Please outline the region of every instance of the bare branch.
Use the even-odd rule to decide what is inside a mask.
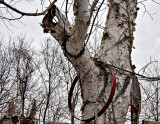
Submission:
[[[1,16],[0,17],[1,19],[5,19],[10,21],[14,20],[18,20],[22,18],[24,16],[22,15],[18,18],[9,18]]]
[[[90,36],[92,32],[95,21],[99,11],[102,6],[104,2],[104,0],[103,0],[99,7],[93,20],[93,22],[89,33],[88,37],[86,41],[86,45],[88,43]],[[95,4],[93,3],[91,9],[93,9],[92,7],[94,7],[94,5],[97,4],[96,1],[99,2],[97,0],[93,1],[95,2]],[[93,10],[92,11],[91,13],[93,13]],[[91,14],[91,15],[92,15],[93,14]]]
[[[4,5],[15,12],[21,14],[23,16],[37,16],[45,14],[55,3],[57,0],[55,0],[43,11],[39,13],[35,12],[37,13],[29,13],[23,12],[11,6],[5,2],[1,0],[0,1],[0,3]]]
[[[117,67],[113,65],[110,65],[119,70],[125,71],[123,72],[128,72],[128,73],[137,75],[139,77],[144,80],[153,81],[155,81],[160,80],[160,77],[150,77],[143,75],[142,75],[138,73],[137,73],[127,70]]]
[[[138,73],[142,71],[144,72],[145,70],[149,65],[154,63],[155,62],[157,63],[158,61],[150,61],[150,62],[138,71]]]
[[[153,21],[153,19],[152,15],[156,14],[157,13],[152,13],[152,14],[148,12],[146,7],[144,3],[140,3],[144,6],[144,10],[145,9],[143,13],[144,13],[143,16],[144,16],[146,12],[150,17]]]

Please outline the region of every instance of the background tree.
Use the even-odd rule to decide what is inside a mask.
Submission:
[[[31,83],[31,78],[33,74],[33,73],[35,70],[33,62],[33,52],[29,50],[30,46],[26,44],[25,39],[26,38],[19,38],[18,40],[18,44],[14,44],[14,50],[13,48],[14,56],[15,74],[17,86],[17,99],[20,95],[21,103],[22,104],[21,107],[22,111],[21,112],[23,113],[20,113],[24,116],[25,105],[25,101],[28,94],[27,95],[27,91],[30,89]]]
[[[73,67],[68,63],[67,62],[62,53],[58,44],[54,41],[48,38],[49,39],[45,39],[44,43],[42,44],[42,48],[41,52],[42,56],[41,61],[42,59],[41,65],[41,69],[40,67],[41,72],[42,84],[41,86],[43,87],[41,91],[42,96],[41,113],[43,113],[42,118],[43,116],[43,123],[50,122],[59,122],[64,120],[70,120],[68,111],[66,111],[67,105],[67,100],[68,88],[70,85],[70,83],[68,83],[73,74],[74,74]]]
[[[8,43],[2,38],[1,37],[0,46],[0,113],[4,113],[6,110],[7,103],[11,101],[9,100],[12,100],[10,96],[14,95],[12,93],[11,95],[11,90],[9,90],[13,88],[13,83],[10,83],[12,79],[11,76],[13,69],[12,71],[13,59],[12,50],[12,46],[10,42]]]
[[[26,38],[22,36],[15,39],[11,38],[10,43],[5,46],[1,43],[1,56],[3,61],[1,64],[1,69],[4,69],[4,65],[10,62],[7,67],[9,72],[5,71],[4,75],[2,75],[1,80],[3,80],[5,75],[8,82],[3,84],[3,81],[0,85],[9,89],[7,90],[3,90],[1,100],[1,115],[7,115],[11,116],[16,114],[21,115],[27,117],[33,117],[31,116],[34,100],[36,100],[36,111],[39,115],[40,121],[42,117],[45,122],[61,122],[65,120],[70,122],[70,114],[67,108],[67,95],[69,91],[70,83],[73,79],[72,80],[73,74],[75,77],[75,72],[73,68],[69,62],[65,59],[63,54],[58,44],[50,39],[46,39],[43,44],[43,47],[41,48],[41,52],[35,54],[36,51],[31,50],[31,45],[26,42]],[[7,53],[9,49],[10,55],[12,61],[9,61],[9,58],[7,58]],[[27,71],[31,65],[31,73]],[[71,122],[75,124],[73,116]],[[76,102],[76,96],[73,100]],[[48,100],[48,96],[51,95]],[[25,80],[27,78],[28,76],[28,80]],[[45,114],[45,119],[43,118]],[[5,43],[3,39],[3,43]],[[6,59],[3,58],[6,57]]]
[[[44,74],[44,77],[48,76],[47,77],[44,83],[45,87],[44,85],[46,92],[45,90],[46,94],[46,104],[43,117],[43,123],[45,124],[46,122],[46,118],[47,110],[49,114],[48,115],[49,117],[50,111],[50,104],[52,95],[57,87],[58,87],[59,83],[55,83],[61,81],[57,79],[57,75],[58,77],[60,72],[58,67],[57,66],[59,62],[57,55],[58,53],[58,48],[60,48],[56,45],[53,46],[53,44],[51,40],[49,39],[48,38],[45,44],[44,48],[42,52],[44,62],[46,71],[46,74]],[[49,118],[48,116],[48,122],[49,120],[50,116]]]
[[[159,100],[160,99],[159,95],[159,91],[160,87],[159,84],[159,80],[155,79],[154,81],[154,79],[149,81],[147,80],[143,80],[139,82],[141,82],[142,92],[144,94],[142,98],[142,108],[141,117],[143,120],[154,121],[159,121],[160,113],[160,107],[159,109],[160,105]],[[160,73],[158,72],[160,71],[159,66],[159,61],[158,61],[151,59],[150,58],[150,62],[140,70],[140,73],[144,73],[143,74],[148,76],[149,77],[159,77]]]
[[[32,76],[36,73],[33,72],[36,70],[34,59],[34,56],[35,58],[33,51],[31,51],[30,46],[28,43],[26,44],[25,37],[11,38],[10,36],[10,41],[8,42],[3,39],[2,38],[1,47],[1,64],[0,62],[1,70],[1,78],[0,76],[1,84],[1,107],[0,105],[1,111],[1,116],[6,114],[6,115],[10,117],[13,115],[18,114],[22,114],[26,116],[30,115],[30,109],[31,109],[30,105],[36,95],[34,94],[37,89],[35,87],[37,84],[36,80],[38,80]]]

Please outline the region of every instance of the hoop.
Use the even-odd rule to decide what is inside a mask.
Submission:
[[[107,64],[105,64],[110,70],[111,71],[112,79],[112,86],[109,98],[108,99],[108,100],[103,108],[99,111],[98,116],[98,117],[102,115],[109,106],[112,101],[115,91],[116,85],[116,78],[113,70],[111,66]],[[77,120],[84,121],[90,121],[95,119],[95,116],[92,117],[87,119],[81,119],[77,117],[74,113],[72,109],[72,105],[71,101],[73,93],[74,88],[78,80],[78,76],[76,76],[72,84],[69,92],[68,101],[68,106],[69,110],[73,117],[77,119]]]

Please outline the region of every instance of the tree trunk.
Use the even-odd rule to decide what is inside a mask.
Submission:
[[[95,0],[92,5],[90,10],[87,5],[89,4],[87,0],[75,0],[73,9],[75,16],[75,23],[72,27],[66,17],[61,13],[57,7],[54,7],[55,11],[53,11],[58,19],[57,23],[54,27],[50,27],[52,36],[59,42],[65,55],[69,60],[72,64],[76,71],[80,82],[82,94],[82,98],[84,102],[82,113],[82,118],[85,119],[89,118],[95,115],[97,120],[95,121],[82,122],[85,124],[92,124],[96,123],[99,124],[103,124],[107,121],[107,124],[111,124],[115,123],[120,124],[124,124],[126,120],[126,116],[128,108],[130,101],[130,92],[132,80],[132,76],[130,72],[134,71],[131,60],[131,53],[133,41],[133,32],[135,29],[135,21],[137,14],[137,10],[136,8],[137,4],[137,0],[122,0],[124,1],[116,0],[109,0],[109,9],[106,21],[105,29],[103,35],[100,52],[96,59],[91,57],[86,45],[85,44],[85,40],[87,35],[87,31],[90,23],[90,19],[94,10],[94,8],[97,2],[99,1]],[[97,117],[97,113],[104,105],[108,98],[111,89],[111,85],[110,80],[108,69],[102,63],[110,64],[114,67],[114,71],[116,75],[117,85],[116,92],[113,101],[112,105],[108,108],[107,113]],[[45,27],[46,25],[43,23],[42,25],[44,29],[50,29]],[[95,62],[98,60],[100,63]]]
[[[136,76],[133,76],[133,82],[131,88],[131,124],[139,124],[139,116],[141,108],[141,95],[140,86],[138,80]]]
[[[132,66],[131,55],[133,41],[134,37],[133,36],[133,32],[135,29],[135,20],[137,15],[137,11],[136,6],[137,5],[136,1],[125,1],[113,0],[111,1],[110,1],[108,14],[104,32],[101,45],[100,57],[104,62],[109,63],[116,67],[115,69],[117,82],[117,88],[115,96],[113,102],[114,100],[114,110],[110,107],[111,108],[107,110],[108,118],[108,123],[113,123],[113,120],[117,119],[116,120],[118,124],[124,124],[126,120],[126,115],[128,110],[128,106],[130,102],[130,92],[132,80],[132,74],[122,70],[128,70],[126,71],[134,72],[134,70]]]

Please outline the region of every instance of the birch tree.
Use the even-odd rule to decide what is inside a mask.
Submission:
[[[97,67],[97,66],[90,54],[85,44],[88,29],[94,9],[98,1],[94,1],[90,9],[88,5],[88,1],[84,0],[75,0],[73,9],[75,16],[75,24],[72,26],[65,16],[61,12],[55,5],[52,11],[54,16],[58,17],[58,23],[51,23],[49,19],[45,20],[50,13],[44,17],[42,24],[46,32],[50,31],[51,35],[57,40],[62,47],[64,53],[69,60],[73,65],[78,75],[81,84],[82,94],[82,98],[84,102],[87,101],[82,112],[83,119],[89,118],[97,114],[97,105],[94,103],[98,102],[98,106],[104,105],[104,101],[97,101],[101,98],[106,96],[100,96],[100,91],[102,90],[106,83],[104,75],[102,72],[101,68]],[[136,6],[138,1],[119,1],[109,1],[109,8],[102,40],[101,43],[100,54],[96,58],[105,63],[111,64],[117,67],[121,70],[116,69],[117,88],[115,96],[112,104],[114,109],[108,109],[107,114],[107,121],[110,123],[115,123],[122,124],[125,122],[125,118],[130,100],[130,97],[129,97],[132,80],[132,76],[128,73],[122,73],[121,69],[126,70],[133,72],[134,71],[132,66],[131,57],[131,53],[133,41],[133,33],[135,24],[135,20],[137,16],[137,10]],[[105,114],[100,117],[96,119],[96,123],[105,123]],[[105,91],[110,91],[111,87],[107,86]],[[84,123],[94,123],[93,121]],[[99,86],[99,91],[96,90]]]
[[[45,33],[50,33],[57,41],[61,47],[64,54],[72,64],[77,73],[81,88],[81,92],[84,103],[82,111],[82,119],[86,119],[95,116],[95,120],[87,121],[82,122],[85,124],[94,124],[92,123],[103,124],[105,123],[110,124],[124,124],[126,120],[126,116],[128,108],[130,101],[130,95],[131,87],[134,75],[134,67],[131,60],[131,54],[133,43],[134,38],[133,33],[135,30],[135,20],[137,16],[137,0],[108,0],[106,5],[104,4],[104,0],[100,1],[96,0],[92,1],[84,0],[78,0],[70,1],[66,0],[66,13],[64,14],[59,7],[55,5],[56,0],[52,1],[48,7],[42,12],[29,13],[21,11],[1,0],[0,3],[14,11],[20,14],[20,17],[12,19],[8,18],[4,18],[9,20],[20,19],[24,16],[36,16],[45,14],[41,25],[43,28]],[[94,25],[94,20],[100,9],[103,4],[108,8],[108,13],[106,13],[106,21],[101,41],[96,42],[101,42],[99,54],[93,57],[91,55],[87,46],[88,39],[92,32],[92,28]],[[116,75],[116,82],[117,80],[116,91],[112,103],[109,107],[106,112],[99,117],[97,116],[97,112],[103,107],[108,98],[109,94],[111,90],[111,86],[110,82],[111,78],[108,75],[109,70],[103,65],[110,64],[114,68],[114,72]],[[74,19],[72,25],[68,17],[67,11],[71,1],[73,4]],[[53,20],[56,16],[57,22],[53,22]],[[136,101],[136,102],[140,102],[140,98]],[[138,123],[135,119],[133,123]],[[139,114],[139,108],[135,108],[138,110]],[[93,23],[91,22],[93,19]]]
[[[159,112],[160,109],[158,108],[160,107],[159,100],[160,99],[159,94],[159,88],[160,90],[159,84],[159,80],[153,80],[151,81],[143,80],[141,81],[142,93],[144,94],[142,98],[142,105],[141,110],[142,108],[141,117],[142,118],[144,119],[142,120],[157,121],[158,123],[160,115]],[[142,73],[149,76],[150,77],[159,77],[159,61],[154,60],[150,59],[150,63],[149,61],[140,71]]]

